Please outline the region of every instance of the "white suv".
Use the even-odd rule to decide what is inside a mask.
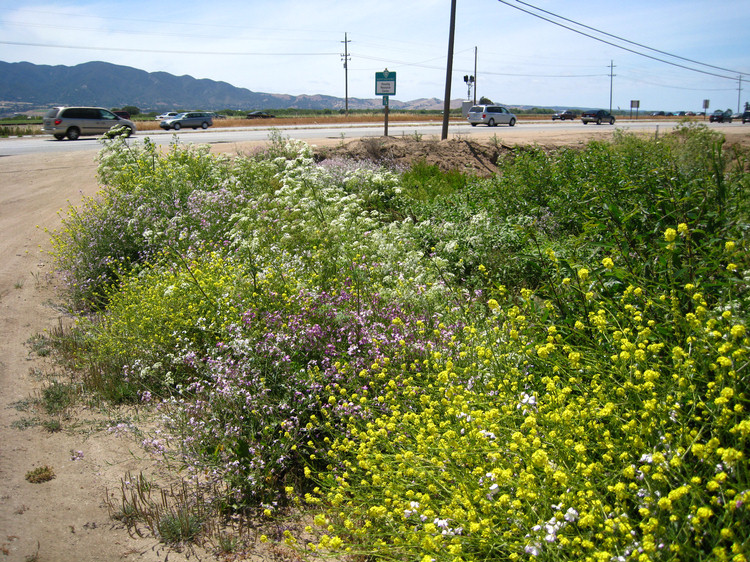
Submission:
[[[496,105],[478,105],[473,107],[469,110],[467,118],[470,124],[474,126],[481,123],[486,124],[491,127],[501,124],[506,124],[512,127],[516,122],[516,116],[505,107]]]

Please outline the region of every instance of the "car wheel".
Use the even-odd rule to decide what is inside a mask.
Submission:
[[[601,125],[602,121],[601,118],[597,118],[596,123],[597,125]]]
[[[583,125],[589,124],[588,123],[588,121],[582,120]]]
[[[173,126],[174,130],[180,130],[181,126],[179,123],[175,123]]]
[[[615,120],[614,118],[610,118],[609,124],[614,126]]]
[[[67,132],[67,137],[71,140],[76,140],[78,139],[80,135],[80,131],[79,129],[75,127],[71,127]]]
[[[58,140],[61,140],[66,137],[65,136],[64,134],[53,134],[54,138]]]
[[[490,127],[494,127],[496,124],[494,120],[494,119],[491,118],[488,123],[489,128]]]
[[[509,122],[509,126],[512,127],[515,125],[516,121],[514,118],[510,118],[512,119]]]
[[[474,127],[478,124],[475,123],[471,123],[471,126]]]
[[[209,125],[208,124],[207,122],[203,122],[201,125],[202,129],[207,129]]]

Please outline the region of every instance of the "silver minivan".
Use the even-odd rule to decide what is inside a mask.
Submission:
[[[516,122],[516,116],[503,106],[493,105],[475,105],[469,110],[467,118],[472,127],[478,124],[486,124],[491,127],[501,124],[506,124],[512,127]]]
[[[136,132],[136,126],[132,121],[119,117],[107,109],[96,107],[54,107],[44,115],[42,129],[43,133],[52,134],[56,139],[61,140],[66,137],[71,140],[77,140],[80,136],[103,135],[115,127],[121,126],[125,127],[124,135],[129,136]]]

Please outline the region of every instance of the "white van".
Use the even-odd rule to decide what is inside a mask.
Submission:
[[[42,129],[44,133],[53,135],[56,139],[61,140],[66,137],[71,140],[75,140],[84,135],[103,135],[115,127],[124,126],[126,137],[136,133],[136,126],[132,121],[119,117],[107,109],[95,107],[56,107],[51,109],[44,115]]]

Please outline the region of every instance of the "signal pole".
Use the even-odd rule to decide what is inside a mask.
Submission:
[[[341,56],[343,61],[343,66],[345,70],[345,114],[348,118],[348,62],[351,58],[348,52],[348,43],[351,42],[347,37],[347,33],[345,33],[345,39],[341,42],[344,43],[344,52]]]
[[[477,85],[476,87],[477,77],[477,48],[475,45],[475,50],[474,71],[474,90],[473,105],[477,105],[476,96],[476,91]]]

